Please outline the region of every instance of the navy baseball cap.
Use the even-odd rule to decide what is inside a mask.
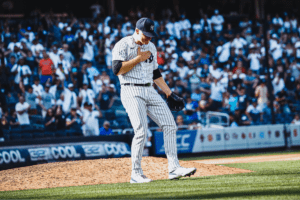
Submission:
[[[142,18],[138,20],[136,24],[136,28],[142,31],[145,36],[150,37],[157,37],[157,35],[154,31],[154,23],[151,19],[147,18]]]

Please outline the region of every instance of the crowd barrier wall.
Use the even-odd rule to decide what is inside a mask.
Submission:
[[[253,149],[268,148],[285,147],[288,143],[285,141],[290,141],[290,146],[300,146],[300,125],[285,125],[282,124],[278,125],[252,126],[243,127],[215,129],[203,129],[193,130],[177,131],[177,146],[178,154],[196,153],[220,151],[242,150]],[[163,137],[163,132],[154,132],[154,148],[155,155],[164,155],[165,153]],[[287,135],[291,137],[286,138]],[[290,134],[284,134],[289,132]]]
[[[7,147],[0,147],[0,169],[5,169],[42,163],[63,161],[82,160],[87,159],[108,158],[112,158],[127,157],[131,155],[130,148],[128,144],[123,142],[83,142],[79,143],[70,143],[56,144],[34,145],[15,146]]]
[[[218,129],[214,128],[193,130],[183,130],[177,131],[177,146],[178,154],[182,154],[223,151],[260,149],[282,147],[288,146],[293,147],[300,146],[300,125],[266,125],[264,126],[254,126]],[[4,146],[0,147],[0,169],[6,169],[37,164],[51,162],[67,161],[88,159],[109,158],[129,157],[131,155],[130,148],[131,141],[129,141],[125,138],[127,142],[117,141],[93,141],[69,142],[46,144],[14,145]],[[153,132],[153,140],[154,155],[158,156],[165,155],[163,132]],[[130,138],[132,139],[133,134]]]

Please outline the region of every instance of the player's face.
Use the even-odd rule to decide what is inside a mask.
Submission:
[[[152,38],[153,37],[148,37],[143,34],[142,31],[139,30],[139,35],[138,33],[140,40],[140,41],[143,45],[146,44],[146,45],[149,44],[149,43]]]

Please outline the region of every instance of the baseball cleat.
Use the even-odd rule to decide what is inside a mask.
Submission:
[[[153,181],[152,180],[148,178],[144,175],[134,175],[134,177],[131,177],[130,183],[145,183]]]
[[[188,168],[180,167],[175,170],[169,173],[169,179],[172,180],[177,180],[182,177],[188,177],[186,176],[190,177],[190,176],[195,174],[196,172],[196,168]]]

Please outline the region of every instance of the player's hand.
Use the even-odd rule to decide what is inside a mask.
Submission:
[[[140,62],[142,62],[148,59],[149,57],[150,59],[151,53],[150,51],[141,52],[140,47],[138,47],[138,53],[137,57],[139,58]]]

